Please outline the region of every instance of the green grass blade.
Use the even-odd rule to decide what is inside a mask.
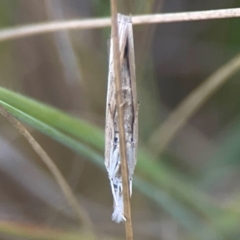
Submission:
[[[83,121],[69,116],[56,109],[50,107],[33,100],[7,90],[0,88],[0,103],[11,113],[20,120],[28,124],[71,149],[77,153],[89,159],[102,168],[104,168],[104,163],[103,154],[102,155],[93,150],[92,146],[103,153],[104,146],[104,135],[102,130]],[[200,191],[191,184],[180,178],[164,165],[152,157],[146,150],[144,151],[140,149],[139,152],[137,170],[141,172],[147,179],[151,179],[151,181],[173,195],[176,201],[181,202],[185,205],[190,206],[192,210],[199,212],[208,219],[214,220],[216,215],[222,213],[218,208],[214,206],[205,194]],[[140,186],[136,185],[139,190],[142,190]]]
[[[103,167],[103,157],[96,153],[89,147],[72,138],[48,125],[21,111],[1,101],[0,102],[11,114],[12,114],[17,118],[38,130],[57,141],[68,147],[77,153],[89,159],[95,163],[97,165]]]
[[[51,126],[71,136],[79,139],[87,144],[95,147],[101,150],[104,148],[103,131],[93,125],[88,123],[85,121],[70,116],[55,108],[26,97],[22,95],[0,87],[0,100],[17,109],[33,117],[38,120]]]
[[[0,87],[0,98],[1,102],[7,104],[10,109],[10,105],[16,111],[11,113],[15,116],[51,137],[74,150],[83,155],[86,156],[86,149],[75,148],[79,142],[72,142],[67,138],[62,138],[58,136],[54,137],[52,133],[54,131],[59,130],[57,135],[65,133],[72,137],[79,139],[82,142],[92,146],[97,149],[103,152],[104,148],[104,135],[102,130],[82,120],[79,120],[68,115],[56,109],[5,89]],[[138,156],[138,163],[137,168],[147,176],[160,185],[169,188],[174,189],[179,193],[177,197],[186,198],[188,202],[192,202],[199,210],[205,209],[204,203],[208,201],[206,197],[192,186],[184,187],[186,183],[179,179],[175,179],[175,175],[160,162],[157,163],[156,159],[145,151],[140,150]],[[23,119],[24,114],[17,114],[17,110],[25,114],[25,118]],[[96,156],[93,156],[93,160],[98,159],[98,165],[100,160]],[[87,155],[90,156],[91,150],[89,147]],[[48,124],[48,128],[52,127],[52,129],[45,130]],[[26,118],[26,114],[33,119]],[[42,124],[40,128],[40,123]]]

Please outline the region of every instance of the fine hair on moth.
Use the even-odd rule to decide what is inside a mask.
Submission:
[[[136,88],[135,63],[132,24],[131,17],[118,14],[118,30],[120,59],[120,65],[121,93],[123,101],[120,107],[123,108],[123,114],[127,163],[128,171],[129,191],[130,197],[132,193],[132,181],[135,167],[137,160],[138,128],[138,106]],[[121,163],[120,154],[119,135],[118,116],[116,96],[116,89],[114,68],[113,45],[113,39],[111,38],[110,42],[109,61],[108,84],[107,90],[106,111],[105,136],[105,164],[110,182],[111,189],[113,196],[113,209],[112,220],[118,223],[126,220],[124,216],[123,189],[122,184]]]

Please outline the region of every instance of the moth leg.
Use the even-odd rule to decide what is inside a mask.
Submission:
[[[130,197],[132,194],[132,177],[129,177],[129,185]]]
[[[114,186],[115,196],[116,198],[114,202],[114,211],[112,215],[112,220],[119,223],[120,222],[123,220],[126,221],[126,218],[124,216],[123,197],[122,188],[122,182],[120,178],[116,177],[115,179],[114,177],[113,188]]]
[[[106,128],[105,145],[105,165],[108,172],[110,171],[112,164],[111,157],[112,159],[112,153],[114,149],[113,149],[114,147],[112,143],[115,133],[113,118],[113,115],[110,106],[109,102],[107,105],[106,118]]]
[[[114,200],[116,206],[118,206],[118,202],[117,197],[115,191],[115,187],[113,182],[113,178],[111,178],[110,181],[111,188]]]
[[[138,121],[139,105],[140,105],[138,101],[136,108],[135,107],[135,112],[133,126],[133,131],[131,139],[129,144],[130,144],[128,151],[129,155],[128,156],[129,162],[128,160],[129,174],[129,183],[130,197],[132,194],[132,183],[134,171],[137,160],[137,148],[138,130]]]
[[[129,177],[128,175],[129,185],[129,191],[131,197],[132,194],[132,178],[134,171],[135,166],[135,162],[134,158],[135,158],[134,146],[132,142],[132,134],[129,136],[130,138],[127,143],[126,145],[127,147],[127,157],[128,171]]]
[[[111,162],[109,170],[108,168],[108,173],[110,181],[111,188],[114,200],[116,206],[118,206],[118,198],[120,198],[116,196],[116,194],[118,190],[120,181],[118,181],[117,177],[120,167],[119,149],[118,145],[117,144],[119,143],[114,143],[113,142],[110,156]]]
[[[138,131],[137,132],[138,128],[137,130],[138,126],[138,116],[140,103],[138,102],[136,107],[135,108],[135,113],[134,118],[133,129],[134,135],[136,131],[137,133]],[[136,137],[135,139],[137,139]]]
[[[135,112],[133,126],[133,141],[132,141],[134,149],[137,145],[138,133],[138,116],[140,103],[138,101],[136,108],[135,107]],[[136,153],[136,148],[135,151]]]
[[[120,165],[119,148],[117,140],[114,140],[118,138],[114,137],[114,139],[113,143],[111,143],[110,160],[110,164],[109,164],[110,166],[108,170],[109,172],[109,176],[110,178],[115,177],[118,171],[119,171]]]
[[[107,172],[108,170],[109,175],[112,175],[113,169],[115,166],[116,162],[114,160],[113,162],[114,148],[115,146],[113,141],[114,139],[115,134],[114,123],[114,116],[111,107],[110,103],[108,103],[108,106],[107,111],[108,111],[107,115],[109,116],[108,119],[109,123],[108,125],[110,129],[111,127],[111,135],[109,137],[108,146],[110,149],[109,148],[109,153],[107,161],[108,163],[107,168]]]
[[[112,216],[112,219],[117,222],[123,221],[120,219],[124,219],[122,220],[126,221],[126,219],[123,214],[123,202],[122,187],[122,183],[120,179],[116,177],[111,179],[110,178],[110,182],[113,195],[114,201],[114,212]]]
[[[110,124],[109,124],[112,128],[112,139],[110,150],[109,160],[108,169],[108,175],[110,182],[112,192],[114,199],[114,200],[117,204],[116,196],[114,188],[114,179],[119,168],[118,157],[118,149],[115,142],[113,141],[115,129],[114,128],[114,112],[112,111],[110,103],[108,103],[108,109],[110,117],[109,118]]]

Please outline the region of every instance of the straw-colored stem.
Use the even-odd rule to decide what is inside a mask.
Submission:
[[[83,29],[88,29],[109,27],[111,24],[111,18],[99,18],[97,19],[69,20],[68,21],[50,22],[46,23],[34,24],[23,26],[19,26],[2,30],[0,32],[0,42],[13,39],[40,34],[64,30]],[[207,20],[212,19],[231,18],[240,17],[240,8],[233,8],[231,9],[210,10],[202,11],[186,12],[174,13],[154,14],[134,16],[132,18],[132,22],[134,25],[147,24],[162,23],[179,22],[188,21]]]
[[[158,155],[162,152],[174,137],[187,122],[198,110],[218,89],[233,75],[240,70],[240,54],[221,67],[192,92],[189,96],[185,98],[169,117],[158,129],[154,131],[154,134],[150,137],[149,144],[154,153]]]
[[[0,114],[4,116],[18,131],[29,143],[33,149],[38,155],[51,172],[56,181],[59,185],[65,197],[72,209],[76,214],[79,221],[81,227],[83,226],[89,233],[90,234],[93,230],[91,222],[87,212],[81,208],[80,207],[78,201],[74,195],[70,187],[57,167],[53,161],[44,150],[40,145],[27,130],[22,124],[1,105],[0,106]]]
[[[133,236],[132,223],[131,214],[130,195],[129,188],[127,160],[126,147],[125,131],[124,124],[124,118],[123,105],[121,79],[120,66],[120,62],[119,41],[118,34],[117,11],[117,0],[111,0],[111,4],[112,26],[113,52],[114,64],[115,79],[116,87],[116,94],[117,104],[118,118],[119,134],[121,166],[122,181],[123,189],[124,215],[126,219],[125,224],[126,240],[133,240]]]

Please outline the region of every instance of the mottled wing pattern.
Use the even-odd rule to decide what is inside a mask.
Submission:
[[[136,87],[135,72],[134,57],[133,42],[131,18],[123,15],[118,15],[120,61],[121,71],[122,93],[124,104],[124,121],[128,166],[129,174],[130,196],[132,192],[132,177],[136,162],[137,134],[137,117],[138,107],[136,101]],[[112,221],[119,222],[126,220],[124,216],[123,203],[122,180],[120,164],[119,141],[117,114],[115,82],[113,59],[113,46],[111,38],[110,47],[109,68],[106,113],[105,138],[105,165],[107,170],[114,201],[114,210],[112,216]]]

